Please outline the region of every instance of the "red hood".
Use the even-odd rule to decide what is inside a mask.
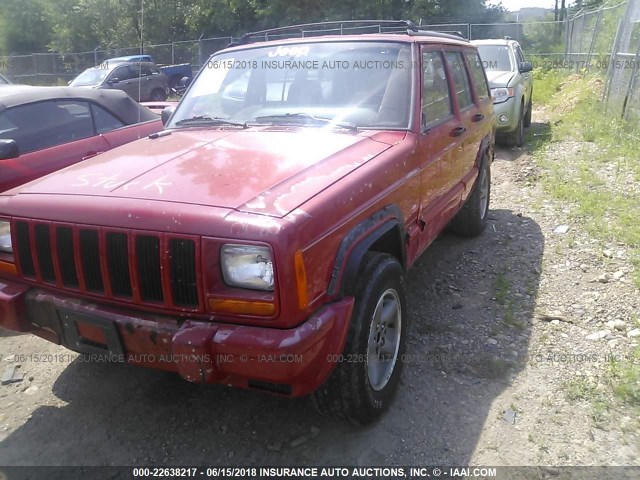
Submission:
[[[306,201],[403,138],[404,132],[391,133],[361,132],[338,132],[307,128],[294,129],[269,127],[244,130],[184,130],[154,139],[143,139],[110,151],[28,184],[19,190],[19,194],[49,194],[120,197],[185,203],[220,207],[281,217],[292,211]]]

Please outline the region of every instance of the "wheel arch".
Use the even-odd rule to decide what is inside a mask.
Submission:
[[[404,270],[406,270],[406,249],[403,218],[400,208],[396,205],[390,205],[378,211],[355,226],[343,237],[336,255],[331,278],[327,291],[328,295],[335,295],[344,296],[350,293],[349,288],[353,286],[365,254],[370,251],[375,251],[392,255],[398,260]]]

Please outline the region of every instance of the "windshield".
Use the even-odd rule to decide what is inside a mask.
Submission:
[[[84,71],[84,72],[74,79],[70,84],[70,86],[84,86],[97,85],[101,84],[108,74],[110,70],[97,68],[94,67]]]
[[[513,71],[510,52],[509,47],[504,45],[479,45],[478,48],[485,70],[504,71]]]
[[[411,110],[412,68],[410,45],[397,42],[329,42],[323,43],[306,43],[259,47],[212,56],[180,103],[168,127],[175,128],[206,124],[221,125],[221,120],[238,124],[292,124],[318,127],[322,126],[407,129]]]

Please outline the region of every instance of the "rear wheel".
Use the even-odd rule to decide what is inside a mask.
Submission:
[[[478,236],[486,227],[490,201],[491,185],[491,175],[490,160],[489,156],[485,153],[482,159],[478,176],[474,189],[464,206],[457,214],[451,222],[451,227],[453,231],[459,234],[467,236]]]
[[[154,89],[151,93],[150,100],[154,102],[161,102],[166,100],[167,96],[165,92],[161,89]]]
[[[360,424],[367,424],[378,418],[390,405],[400,379],[406,342],[407,319],[406,296],[403,270],[399,262],[388,254],[369,252],[364,257],[355,287],[355,304],[347,339],[340,361],[328,381],[312,395],[313,404],[320,413]]]

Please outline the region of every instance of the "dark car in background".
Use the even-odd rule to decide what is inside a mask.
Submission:
[[[138,101],[151,101],[156,102],[166,100],[169,93],[168,78],[155,64],[148,62],[103,62],[102,64],[88,69],[75,78],[68,86],[73,87],[85,87],[97,89],[116,89],[124,91],[132,98]]]
[[[190,63],[185,63],[169,65],[160,64],[156,63],[152,55],[135,55],[118,57],[106,59],[102,64],[113,64],[127,62],[145,62],[154,64],[167,76],[170,88],[177,86],[184,77],[191,79],[193,76],[192,68]]]
[[[81,89],[66,87],[37,87],[8,85],[0,89],[0,193],[103,152],[156,132],[162,129],[160,117],[147,108],[138,104],[121,91],[110,91]]]

